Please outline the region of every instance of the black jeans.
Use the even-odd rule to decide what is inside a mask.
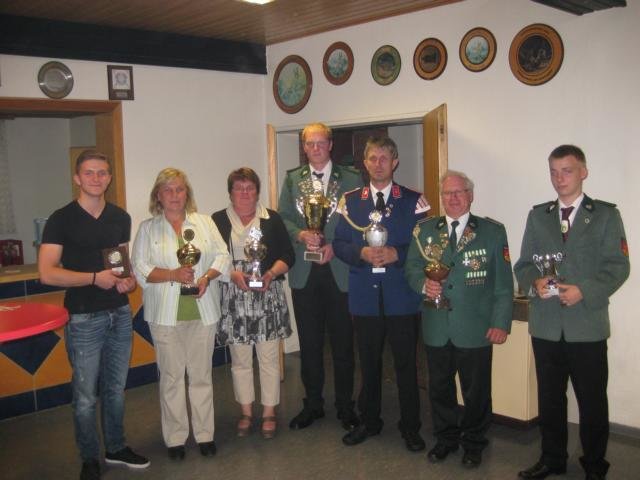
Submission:
[[[323,362],[325,327],[328,331],[332,354],[335,386],[335,406],[340,411],[353,407],[352,401],[354,378],[353,328],[351,317],[348,310],[348,294],[339,290],[332,273],[329,264],[319,265],[314,263],[305,287],[301,289],[292,289],[292,297],[300,345],[301,361],[301,375],[309,408],[320,409],[323,405],[324,366]]]

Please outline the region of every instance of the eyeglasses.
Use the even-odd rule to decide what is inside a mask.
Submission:
[[[315,147],[317,147],[321,149],[327,148],[328,144],[329,146],[329,141],[315,141],[317,142],[311,141],[307,141],[303,143],[307,148],[312,149]]]
[[[441,192],[441,196],[449,198],[456,196],[456,197],[461,196],[469,191],[469,189],[463,189],[465,190],[445,191]]]
[[[241,187],[233,187],[232,190],[233,192],[242,193],[252,193],[257,191],[257,190],[256,186],[252,185],[247,185],[249,186]]]

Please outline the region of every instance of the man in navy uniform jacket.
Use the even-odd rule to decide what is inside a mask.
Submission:
[[[388,336],[394,359],[400,403],[400,420],[398,425],[409,451],[419,451],[426,447],[419,433],[420,423],[416,365],[416,350],[420,296],[411,290],[403,275],[403,267],[415,224],[424,217],[429,206],[422,195],[393,182],[393,173],[399,162],[396,144],[390,138],[372,138],[365,144],[364,165],[370,176],[370,184],[345,194],[341,209],[341,217],[336,228],[333,246],[336,256],[349,265],[349,309],[354,318],[354,326],[359,353],[362,379],[362,387],[357,404],[361,415],[361,424],[342,438],[346,445],[356,445],[381,431],[384,421],[380,418],[382,358],[384,339]],[[388,233],[386,246],[368,246],[363,238],[362,228],[371,223],[370,216],[375,209]]]

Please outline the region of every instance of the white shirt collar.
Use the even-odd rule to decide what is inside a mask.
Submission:
[[[558,199],[558,204],[559,206],[558,211],[559,219],[562,220],[562,208],[567,208],[573,206],[574,208],[569,216],[569,224],[573,226],[574,220],[584,198],[584,193],[582,193],[569,205],[564,205],[560,199]]]
[[[465,214],[456,219],[446,216],[446,218],[449,234],[451,234],[451,223],[456,220],[460,223],[456,228],[457,237],[460,238],[460,235],[464,230],[468,222],[470,216],[470,212],[466,212]]]
[[[377,199],[377,193],[382,191],[385,204],[387,203],[391,190],[393,184],[392,180],[387,186],[380,190],[379,190],[372,185],[374,184],[370,184],[371,196],[372,199],[374,203],[374,205]]]

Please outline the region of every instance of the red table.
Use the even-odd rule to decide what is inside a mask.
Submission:
[[[34,303],[0,302],[0,342],[4,342],[23,338],[56,329],[66,324],[68,320],[68,313],[66,309],[60,306],[50,304]]]

